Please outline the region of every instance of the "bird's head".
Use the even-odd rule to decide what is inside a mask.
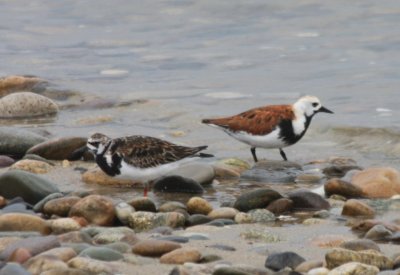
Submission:
[[[319,112],[332,113],[333,115],[333,112],[326,108],[322,106],[321,102],[320,101],[317,97],[313,96],[304,96],[299,99],[294,105],[294,109],[302,113],[308,117],[312,117],[314,115]]]
[[[90,152],[91,152],[94,154],[96,154],[101,153],[104,149],[105,144],[111,139],[107,136],[103,134],[99,133],[96,133],[94,134],[88,138],[87,143],[86,145]]]

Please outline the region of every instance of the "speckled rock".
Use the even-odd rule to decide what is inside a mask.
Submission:
[[[85,218],[88,222],[97,225],[108,226],[113,224],[115,217],[115,210],[113,202],[108,198],[104,196],[96,195],[90,195],[76,202],[72,207],[69,214],[70,217],[76,216]]]
[[[199,262],[201,258],[201,254],[197,249],[191,248],[180,248],[163,255],[160,259],[160,263],[167,264],[183,264],[187,262]]]
[[[396,169],[388,167],[372,167],[359,172],[354,174],[351,180],[352,184],[358,186],[362,191],[364,196],[370,198],[389,198],[395,195],[400,195],[400,173]]]
[[[30,131],[24,129],[20,129],[13,127],[0,127],[0,140],[2,141],[0,144],[0,154],[10,155],[18,157],[22,157],[26,152],[31,147],[46,140],[46,138],[40,135]]]
[[[6,198],[11,199],[18,196],[23,198],[27,203],[35,204],[50,194],[60,192],[56,185],[49,181],[41,177],[34,174],[23,171],[18,170],[14,170],[3,173],[0,177],[0,195]]]
[[[43,210],[44,213],[50,216],[52,215],[56,215],[62,217],[67,217],[73,205],[75,205],[82,198],[75,196],[65,196],[67,197],[57,198],[49,201],[44,205]]]
[[[280,253],[276,253],[270,254],[267,258],[265,263],[265,267],[271,269],[275,271],[278,271],[284,268],[289,267],[293,269],[294,269],[303,262],[305,261],[305,259],[297,254],[293,252],[284,252]]]
[[[29,92],[18,92],[5,96],[0,99],[0,117],[5,118],[21,118],[53,115],[57,114],[59,110],[57,104],[50,99],[41,95]]]
[[[185,218],[183,214],[175,212],[161,213],[157,213],[138,211],[129,216],[128,221],[129,226],[137,232],[145,231],[161,226],[168,226],[174,228],[180,227],[184,226],[185,222]]]
[[[77,231],[87,224],[86,220],[82,218],[79,218],[84,220],[80,222],[78,219],[70,218],[57,218],[59,219],[49,220],[48,223],[52,232],[55,234],[60,234],[69,232],[73,231]]]
[[[372,217],[376,214],[375,213],[374,209],[365,203],[359,200],[353,199],[351,199],[346,201],[343,207],[342,211],[342,215],[351,216],[359,216]]]
[[[149,198],[147,197],[137,197],[128,202],[128,204],[132,206],[137,211],[157,212],[155,203]]]
[[[379,269],[377,267],[370,265],[364,264],[357,262],[349,262],[333,269],[327,274],[330,275],[350,275],[354,274],[371,275],[375,275],[379,273]]]
[[[128,224],[128,219],[131,214],[135,212],[135,210],[132,206],[125,202],[121,202],[116,205],[115,204],[115,209],[116,215],[118,219],[121,223],[125,225]]]
[[[57,138],[45,141],[30,148],[27,152],[27,154],[33,154],[38,155],[46,159],[51,160],[60,160],[69,159],[76,150],[86,145],[87,138],[83,137],[63,137],[61,138]]]
[[[325,254],[325,258],[328,270],[342,265],[349,262],[354,262],[354,261],[378,267],[381,270],[392,269],[393,265],[393,261],[387,257],[374,250],[358,251],[358,252],[350,250],[339,248],[334,248],[333,250],[329,251]]]
[[[28,214],[18,213],[9,213],[7,214],[0,215],[0,231],[36,231],[42,234],[50,234],[51,230],[46,221],[40,217]]]
[[[344,242],[340,245],[342,248],[355,251],[368,250],[373,250],[380,251],[380,249],[379,247],[374,241],[366,239],[358,239],[356,240],[352,240]]]
[[[121,187],[134,187],[138,186],[141,187],[143,183],[137,182],[132,181],[134,180],[126,179],[119,179],[111,177],[104,173],[101,169],[96,167],[96,168],[87,171],[82,174],[82,181],[88,184],[95,184],[112,186]]]
[[[324,184],[324,188],[326,195],[328,197],[335,194],[343,196],[347,198],[359,198],[363,196],[362,190],[358,186],[354,185],[351,183],[337,178],[333,178],[329,180]]]
[[[187,202],[186,207],[187,205],[187,211],[191,214],[199,214],[208,215],[213,209],[212,205],[206,200],[200,197],[193,197]]]
[[[235,215],[240,212],[237,209],[228,207],[220,207],[222,208],[215,209],[211,211],[207,216],[213,219],[234,219]]]
[[[52,167],[48,163],[40,161],[24,159],[17,162],[13,164],[10,168],[10,170],[15,170],[13,169],[21,170],[37,174],[43,174],[48,173],[51,169]]]
[[[132,247],[132,252],[136,254],[144,256],[159,257],[163,255],[176,249],[181,248],[181,245],[175,242],[162,240],[142,240],[144,241],[140,241]]]
[[[138,239],[134,231],[128,227],[122,226],[124,227],[112,227],[108,228],[104,227],[96,227],[94,228],[92,227],[88,229],[92,231],[90,235],[93,237],[93,243],[98,244],[108,244],[118,242],[123,242],[132,245],[137,243]]]
[[[254,209],[248,212],[252,222],[257,223],[266,223],[275,221],[275,216],[273,213],[266,209]]]
[[[264,208],[268,206],[272,202],[283,197],[281,194],[274,190],[269,188],[262,188],[247,192],[239,196],[234,204],[234,208],[238,209],[239,211],[246,212],[250,210],[260,208]]]

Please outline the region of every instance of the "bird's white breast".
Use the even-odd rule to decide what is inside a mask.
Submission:
[[[252,147],[271,148],[282,148],[287,146],[287,145],[279,136],[280,130],[281,129],[277,128],[275,130],[270,133],[266,135],[253,135],[243,131],[235,132],[226,131],[227,133],[236,139],[247,144],[251,145]]]

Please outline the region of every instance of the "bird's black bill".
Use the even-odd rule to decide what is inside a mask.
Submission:
[[[318,112],[322,112],[329,113],[333,114],[334,112],[322,106],[318,111]]]

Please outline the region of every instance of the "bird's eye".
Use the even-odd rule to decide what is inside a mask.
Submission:
[[[313,107],[317,107],[318,105],[319,104],[315,102],[313,103],[312,104]]]

